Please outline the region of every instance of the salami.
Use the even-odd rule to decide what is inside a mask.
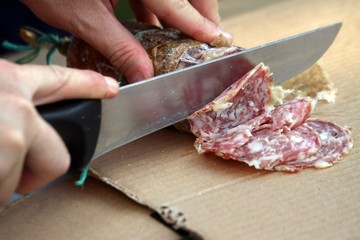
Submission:
[[[312,82],[306,84],[295,81],[287,82],[298,86],[297,88],[285,90],[280,86],[273,86],[273,82],[269,68],[260,63],[211,102],[188,117],[188,124],[178,125],[178,129],[185,130],[189,129],[196,137],[195,146],[199,154],[211,153],[226,159],[231,159],[243,162],[258,169],[297,172],[308,167],[322,168],[329,167],[336,163],[349,153],[353,143],[349,129],[340,127],[333,123],[314,119],[308,120],[315,105],[315,100],[303,96],[310,96],[316,99],[320,99],[319,94],[327,91],[335,94],[332,88],[324,88],[324,82],[319,82],[315,87]],[[140,42],[153,62],[155,75],[158,75],[180,69],[242,50],[241,47],[227,45],[227,41],[220,38],[209,44],[200,42],[190,38],[178,30],[168,28],[162,29],[146,24],[130,23],[125,25]],[[121,78],[121,73],[89,45],[79,39],[74,38],[67,52],[67,62],[69,66],[94,70],[117,79],[121,79],[122,84],[127,84],[126,79]],[[188,100],[191,106],[191,93]],[[299,96],[302,98],[293,99]]]
[[[318,168],[326,168],[331,166],[341,160],[345,155],[349,153],[353,145],[350,132],[348,128],[342,128],[333,123],[315,119],[308,120],[304,125],[311,128],[320,136],[321,142],[321,146],[320,150],[316,152],[313,156],[306,158],[299,158],[294,161],[290,161],[279,165],[274,168],[279,171],[297,172],[305,168],[313,167]]]
[[[124,23],[124,25],[139,41],[147,52],[153,64],[155,76],[187,67],[236,52],[240,51],[244,48],[232,45],[230,47],[223,36],[219,36],[215,41],[209,44],[197,41],[193,39],[176,29],[170,28],[161,29],[155,26],[144,23]],[[121,80],[122,73],[117,69],[104,57],[88,44],[77,38],[74,37],[67,51],[67,66],[85,69],[91,69],[103,74]],[[126,80],[123,84],[127,84]]]
[[[309,167],[324,168],[332,165],[348,154],[352,146],[350,131],[346,128],[342,128],[332,123],[319,120],[308,120],[315,105],[315,101],[310,98],[295,99],[278,106],[271,105],[271,91],[272,79],[268,68],[264,64],[260,64],[251,71],[227,89],[213,101],[193,114],[188,118],[192,131],[197,138],[194,144],[199,154],[212,153],[225,159],[237,160],[259,169],[296,172]]]
[[[227,130],[237,126],[262,114],[265,112],[266,105],[270,100],[271,93],[269,87],[272,83],[272,80],[269,69],[262,64],[260,64],[228,88],[214,100],[188,117],[192,131],[196,136],[200,136],[203,138],[212,138],[217,137],[216,134],[221,134]]]

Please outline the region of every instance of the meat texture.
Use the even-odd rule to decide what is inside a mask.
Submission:
[[[193,114],[188,118],[192,131],[196,137],[195,146],[199,153],[213,153],[225,159],[237,160],[259,169],[295,172],[310,167],[323,168],[331,166],[348,154],[352,146],[352,141],[349,129],[340,127],[335,124],[319,120],[308,120],[315,105],[315,101],[310,98],[300,98],[289,101],[276,107],[272,104],[271,97],[272,79],[269,69],[261,63],[227,89],[217,98]]]
[[[153,63],[155,75],[159,75],[200,63],[236,52],[241,51],[242,47],[233,46],[229,46],[227,42],[223,36],[219,36],[215,41],[209,44],[200,42],[189,37],[176,29],[170,28],[161,29],[157,27],[144,23],[124,23],[125,27],[138,39],[148,54]],[[71,43],[67,52],[67,66],[84,69],[91,69],[103,74],[114,78],[120,80],[122,76],[121,72],[117,69],[104,57],[88,44],[78,38],[74,38]]]
[[[294,172],[310,167],[323,168],[331,166],[343,158],[352,149],[352,141],[349,129],[340,127],[332,123],[319,120],[308,120],[316,102],[310,98],[295,98],[299,96],[312,96],[314,91],[326,91],[330,89],[316,88],[311,84],[295,81],[290,81],[301,88],[292,90],[285,86],[285,90],[278,86],[273,86],[270,70],[263,64],[259,64],[233,84],[214,100],[191,115],[188,119],[192,133],[196,136],[195,147],[200,154],[207,153],[212,153],[226,159],[232,159],[244,162],[251,166],[260,169]],[[241,51],[241,47],[227,45],[227,41],[221,36],[210,44],[200,42],[190,38],[178,30],[169,28],[161,29],[147,24],[135,23],[126,23],[126,27],[139,40],[153,62],[155,75],[163,74],[236,52]],[[121,76],[121,72],[99,53],[89,45],[75,37],[67,50],[67,66],[85,69],[91,69],[119,80],[122,84],[126,84],[126,80]],[[182,122],[181,127],[177,124],[178,129],[187,130],[189,125]],[[295,95],[289,98],[284,97],[290,94]],[[318,86],[325,86],[322,81]],[[289,101],[283,104],[283,100]],[[310,94],[306,91],[311,89]]]

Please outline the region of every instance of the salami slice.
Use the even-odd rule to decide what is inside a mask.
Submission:
[[[293,130],[279,129],[275,131],[270,129],[265,129],[254,133],[248,142],[244,146],[234,149],[234,151],[226,153],[222,153],[221,156],[225,158],[229,158],[247,163],[249,166],[253,166],[258,169],[272,170],[277,165],[281,163],[297,159],[303,159],[315,154],[320,149],[321,145],[319,137],[316,132],[309,127],[302,125]]]
[[[298,99],[287,103],[278,107],[234,128],[222,131],[222,135],[218,134],[217,138],[208,140],[198,139],[195,145],[199,153],[212,152],[221,157],[227,159],[232,159],[242,161],[256,168],[270,170],[280,163],[297,159],[303,159],[314,154],[320,149],[321,143],[318,135],[314,130],[309,127],[300,125],[307,119],[311,111],[311,101],[304,99]]]
[[[266,106],[270,99],[271,92],[269,87],[272,83],[272,80],[269,69],[262,64],[261,63],[232,85],[214,100],[199,110],[194,113],[188,118],[191,128],[191,130],[195,135],[204,139],[211,139],[216,138],[218,134],[222,134],[224,130],[230,129],[235,127],[264,113]]]
[[[303,125],[313,129],[320,136],[321,142],[321,147],[319,151],[314,155],[310,157],[306,158],[299,158],[294,161],[290,161],[279,165],[275,167],[275,170],[282,171],[293,172],[297,172],[305,168],[315,167],[316,168],[326,168],[331,166],[341,160],[345,155],[349,153],[353,145],[350,132],[348,128],[342,128],[331,122],[314,119],[313,120],[309,120]]]
[[[259,169],[295,172],[308,167],[324,168],[333,165],[349,152],[352,146],[352,142],[349,130],[338,126],[332,123],[319,120],[307,120],[310,116],[315,102],[309,98],[295,99],[276,107],[271,105],[271,87],[272,81],[269,69],[261,63],[251,71],[227,89],[213,101],[189,117],[190,129],[197,137],[195,144],[198,153],[212,153],[225,159],[237,160]]]

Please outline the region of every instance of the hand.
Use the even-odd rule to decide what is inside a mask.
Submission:
[[[0,203],[6,201],[14,192],[23,193],[28,192],[48,183],[66,172],[70,163],[70,156],[63,142],[53,128],[38,115],[34,105],[47,103],[72,98],[109,98],[115,96],[118,91],[118,85],[114,79],[108,78],[89,70],[77,70],[55,66],[17,65],[0,59],[0,104],[1,108],[0,121]]]
[[[92,46],[105,56],[109,61],[123,73],[129,82],[134,82],[148,78],[153,76],[153,66],[147,54],[140,44],[126,29],[116,18],[114,14],[114,8],[118,2],[117,0],[42,0],[35,1],[30,0],[22,0],[39,18],[51,25],[65,30],[82,39]],[[167,26],[175,27],[187,34],[200,41],[211,43],[220,33],[228,38],[231,43],[233,37],[221,30],[219,26],[220,20],[217,0],[129,0],[138,21],[141,21],[156,25],[162,23]]]

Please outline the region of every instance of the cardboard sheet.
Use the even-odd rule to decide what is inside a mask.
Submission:
[[[150,216],[150,210],[137,204],[119,192],[99,181],[89,178],[86,183],[86,188],[75,187],[72,179],[28,197],[15,202],[10,206],[6,208],[0,209],[0,239],[35,239],[39,240],[44,239],[52,239],[56,240],[63,239],[179,239],[180,237],[171,230],[165,227]]]
[[[325,55],[319,61],[337,90],[336,104],[317,104],[313,117],[333,121],[343,126],[353,127],[354,149],[343,161],[331,168],[322,170],[308,169],[296,174],[259,171],[238,162],[223,160],[217,157],[199,156],[193,147],[194,136],[182,134],[171,128],[165,129],[109,153],[91,164],[92,172],[108,184],[123,192],[136,201],[157,211],[176,226],[188,229],[200,237],[206,239],[360,239],[360,165],[359,161],[360,117],[359,107],[360,71],[360,16],[358,12],[360,0],[329,0],[325,2],[321,0],[293,0],[279,3],[233,17],[223,22],[224,28],[234,34],[236,44],[245,47],[250,47],[325,25],[337,21],[343,22],[343,26],[337,39]]]

